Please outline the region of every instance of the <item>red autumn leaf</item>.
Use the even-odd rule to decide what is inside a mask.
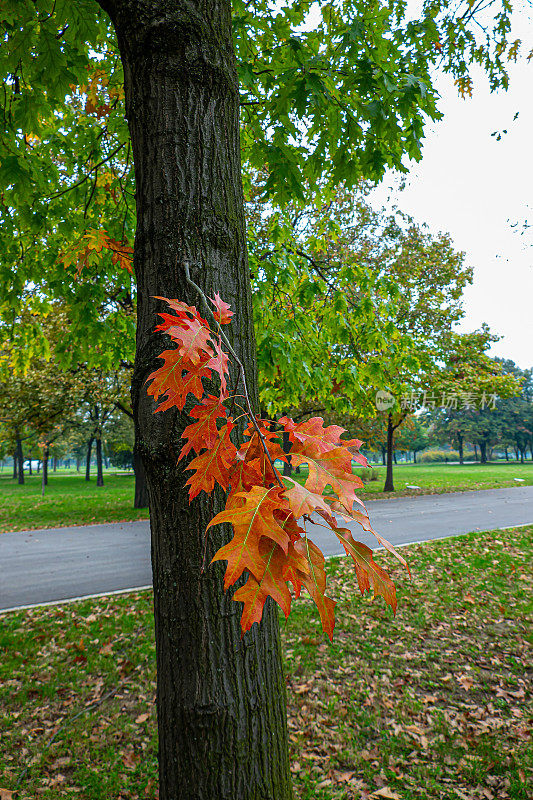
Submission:
[[[305,487],[315,494],[322,494],[326,486],[330,485],[341,503],[347,511],[351,511],[355,502],[361,502],[355,493],[356,488],[360,488],[364,485],[359,477],[352,474],[351,469],[351,458],[349,472],[343,462],[345,452],[343,448],[336,448],[324,454],[322,458],[316,460],[307,456],[303,456],[297,453],[291,455],[293,464],[300,465],[307,462],[309,469],[309,475],[305,483]]]
[[[217,291],[214,298],[209,298],[215,307],[216,311],[212,314],[220,325],[229,324],[233,315],[229,305],[222,300],[218,292]]]
[[[211,358],[214,356],[212,337],[212,334],[208,327],[196,318],[192,319],[186,317],[180,321],[179,325],[175,325],[167,329],[167,333],[172,339],[178,343],[179,352],[194,365],[198,365],[205,355]]]
[[[311,491],[294,480],[286,477],[284,481],[289,481],[293,484],[290,488],[285,490],[285,495],[288,501],[290,509],[296,518],[306,515],[312,515],[315,511],[322,510],[329,514],[330,510],[324,498],[320,495]]]
[[[178,461],[189,453],[192,448],[198,455],[204,448],[211,448],[215,443],[218,437],[217,419],[221,418],[226,419],[227,413],[225,408],[218,397],[211,395],[207,395],[200,404],[193,407],[188,415],[195,418],[199,421],[186,427],[182,434],[182,439],[188,440],[181,450]]]
[[[294,444],[291,451],[304,453],[313,456],[319,456],[327,452],[335,447],[342,446],[344,443],[340,441],[340,436],[345,432],[344,428],[334,425],[324,427],[322,418],[314,417],[301,423],[296,423],[291,419],[285,416],[280,418],[279,422],[284,425],[284,430],[288,432],[290,441]]]
[[[312,541],[305,537],[295,543],[294,548],[298,554],[304,558],[307,564],[307,571],[298,571],[298,576],[317,606],[321,618],[323,630],[332,639],[335,621],[334,614],[335,601],[325,596],[326,580],[324,567],[325,561],[323,553]]]
[[[275,510],[288,508],[280,487],[267,488],[262,486],[253,486],[249,492],[240,492],[234,496],[231,507],[217,514],[209,524],[208,528],[220,523],[227,522],[231,523],[237,536],[246,544],[249,537],[255,537],[258,542],[261,537],[266,537],[274,541],[286,552],[289,544],[289,536],[279,524],[274,515]],[[232,505],[241,499],[245,502],[242,506]],[[213,560],[219,560],[219,549]],[[255,572],[254,574],[256,578],[262,577]],[[220,549],[228,552],[226,546]]]
[[[397,603],[395,586],[388,574],[373,560],[373,554],[371,548],[353,538],[351,531],[345,528],[333,528],[334,532],[341,542],[346,552],[353,559],[360,588],[362,594],[372,586],[375,595],[381,595],[396,614]]]
[[[230,432],[233,426],[230,418],[227,423],[218,432],[218,437],[211,448],[193,459],[186,469],[194,470],[196,474],[190,477],[185,484],[190,486],[189,495],[191,500],[202,491],[209,493],[213,490],[216,480],[224,490],[228,488],[230,471],[237,451],[230,439]]]
[[[211,378],[211,372],[206,369],[205,362],[195,366],[182,356],[177,349],[162,351],[159,357],[164,360],[164,364],[148,376],[147,381],[152,381],[147,393],[155,398],[156,402],[160,398],[166,396],[166,400],[157,407],[156,411],[163,411],[174,406],[181,410],[184,406],[188,394],[191,393],[199,399],[203,396],[204,390],[201,378]]]
[[[219,340],[213,341],[214,354],[207,363],[206,366],[214,371],[219,375],[221,384],[221,393],[222,397],[226,397],[227,387],[226,377],[229,373],[228,366],[228,356],[223,350]]]
[[[283,566],[285,558],[282,548],[264,538],[260,542],[260,550],[265,566],[262,578],[258,581],[250,574],[247,582],[235,592],[233,600],[243,602],[244,606],[241,618],[241,629],[243,633],[250,629],[253,623],[261,621],[264,605],[268,596],[272,597],[281,608],[287,618],[290,612],[291,600],[290,593],[286,582],[283,578]]]

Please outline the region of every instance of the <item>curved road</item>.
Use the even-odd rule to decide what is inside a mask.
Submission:
[[[147,586],[151,585],[150,542],[149,523],[145,521],[118,523],[0,534],[0,611]],[[473,532],[533,523],[533,486],[511,488],[377,500],[368,503],[370,518],[375,529],[396,546]],[[317,526],[309,533],[326,555],[344,555],[342,545],[323,528]],[[374,548],[375,540],[354,522],[350,526],[357,539]]]

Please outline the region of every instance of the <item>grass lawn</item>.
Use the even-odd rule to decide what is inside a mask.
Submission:
[[[507,487],[522,485],[533,485],[533,462],[523,464],[500,462],[483,465],[474,462],[465,465],[453,464],[403,464],[395,465],[393,474],[396,493],[382,493],[386,472],[386,467],[375,467],[379,476],[379,480],[366,482],[362,496],[371,494],[381,497],[461,491]],[[406,490],[406,484],[421,486],[420,490]],[[513,478],[520,478],[525,481],[521,484],[517,484]],[[302,466],[302,475],[305,476],[308,467]],[[354,469],[355,474],[361,473],[361,469]]]
[[[7,531],[89,524],[148,518],[148,509],[133,509],[134,485],[134,474],[104,472],[104,487],[96,488],[96,476],[92,476],[90,482],[85,482],[83,474],[65,470],[55,474],[51,471],[44,498],[41,498],[41,475],[25,476],[25,484],[20,487],[7,471],[0,474],[0,534]]]
[[[527,615],[531,594],[531,549],[533,528],[479,534],[404,548],[414,574],[412,583],[389,556],[378,553],[379,562],[393,568],[401,599],[396,619],[381,601],[359,596],[346,558],[331,560],[330,594],[338,600],[336,634],[332,645],[320,632],[316,611],[308,601],[299,601],[283,633],[289,704],[289,730],[295,796],[301,800],[358,800],[362,798],[409,800],[525,800],[528,794],[528,704],[530,700]],[[16,800],[79,798],[83,800],[154,800],[157,796],[154,655],[150,591],[4,615],[0,627],[0,787],[17,791]]]
[[[95,475],[87,483],[82,473],[64,470],[50,475],[44,499],[41,498],[40,475],[25,476],[25,485],[19,487],[8,472],[0,473],[0,534],[9,531],[111,522],[148,518],[148,509],[133,509],[134,475],[125,473],[105,472],[103,488],[97,488]],[[431,465],[395,465],[395,479],[396,493],[382,493],[386,469],[378,468],[379,480],[366,483],[360,495],[364,499],[406,495],[435,493],[516,486],[515,478],[524,478],[524,485],[533,485],[533,463],[521,465],[514,463],[471,464],[462,466],[437,464]],[[294,476],[303,481],[307,474],[307,466],[302,466],[300,476]],[[406,490],[406,484],[420,485],[421,490]]]

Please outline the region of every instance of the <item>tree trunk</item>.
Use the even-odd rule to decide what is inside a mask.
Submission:
[[[49,446],[45,445],[43,449],[42,475],[42,495],[44,495],[44,487],[48,485],[48,475],[49,453]]]
[[[13,453],[13,480],[17,479],[18,475],[17,454],[17,449],[16,447]]]
[[[460,465],[464,465],[464,438],[462,434],[458,433],[457,436],[458,447],[459,457],[459,461]]]
[[[101,432],[99,432],[96,437],[96,452],[97,472],[97,476],[96,487],[104,487],[103,470],[102,447]]]
[[[387,448],[383,447],[381,449],[382,463],[384,467],[386,464],[386,449]]]
[[[41,469],[41,459],[38,459],[37,464],[37,474],[39,474]]]
[[[31,476],[33,474],[32,469],[32,454],[30,450],[29,457],[29,461],[28,474]]]
[[[288,463],[283,463],[283,476],[290,477],[292,474],[293,469],[290,456],[289,454],[292,447],[292,444],[289,437],[289,433],[287,431],[283,431],[282,436],[282,447],[283,451],[288,457]]]
[[[417,451],[414,450],[413,453],[413,463],[415,464],[417,463],[416,454],[417,456]]]
[[[519,451],[517,446],[513,446],[515,447],[513,448],[515,453],[515,460],[518,461],[519,459]]]
[[[394,450],[392,454],[393,456],[393,462],[396,466],[397,464],[397,454],[395,450]]]
[[[508,463],[509,460],[508,448],[506,445],[504,448],[505,458]]]
[[[487,462],[487,446],[486,442],[481,441],[479,445],[481,458],[480,457],[480,462],[484,464],[488,463]]]
[[[24,485],[24,465],[23,456],[22,443],[21,439],[17,437],[16,441],[17,455],[17,469],[18,485]]]
[[[87,448],[86,461],[86,467],[85,480],[90,482],[90,467],[91,463],[92,445],[95,437],[91,437],[88,442]]]
[[[76,455],[76,469],[78,473],[80,471],[81,459],[79,455]]]
[[[185,462],[176,463],[181,432],[191,419],[174,409],[156,415],[145,385],[147,375],[161,364],[156,357],[166,346],[162,337],[153,332],[161,305],[153,296],[175,297],[201,308],[201,300],[185,279],[183,263],[190,261],[192,277],[210,297],[217,290],[236,312],[229,336],[247,371],[253,405],[258,411],[255,351],[240,172],[239,97],[232,41],[230,0],[197,4],[171,0],[99,0],[114,20],[125,74],[126,107],[135,164],[137,216],[134,263],[138,288],[137,348],[132,391],[138,449],[144,463],[150,501],[156,645],[160,783],[160,800],[286,800],[292,795],[288,760],[285,685],[282,669],[277,609],[269,600],[260,623],[241,638],[239,622],[242,606],[223,593],[223,565],[208,566],[215,550],[229,540],[227,527],[218,525],[204,542],[205,526],[224,505],[224,494],[202,495],[189,504],[185,486]]]
[[[393,449],[394,429],[392,419],[392,415],[389,411],[388,417],[387,434],[387,465],[386,478],[384,488],[384,492],[394,492],[395,490],[393,480]]]
[[[135,485],[134,508],[147,508],[149,504],[148,491],[146,480],[146,475],[142,459],[138,453],[136,447],[134,446],[133,462],[135,475]]]

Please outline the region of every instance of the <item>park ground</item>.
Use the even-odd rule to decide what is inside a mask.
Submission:
[[[97,489],[95,478],[86,483],[83,475],[73,470],[62,470],[50,475],[44,498],[42,498],[40,476],[25,476],[25,485],[19,486],[8,471],[0,472],[0,532],[114,522],[148,518],[148,509],[133,509],[134,477],[132,473],[105,471],[105,486]],[[375,469],[379,480],[367,482],[360,493],[363,500],[405,495],[425,494],[506,487],[521,485],[533,485],[533,463],[500,462],[484,465],[473,463],[461,466],[457,464],[435,464],[397,465],[394,469],[396,494],[382,492],[386,472],[383,467]],[[421,486],[419,490],[408,490],[406,484]],[[295,477],[305,479],[305,465],[300,476]],[[520,485],[516,478],[524,480]]]
[[[288,690],[291,761],[296,797],[302,800],[523,800],[531,795],[527,706],[531,707],[527,669],[531,667],[527,621],[532,587],[531,556],[533,527],[475,534],[404,548],[413,574],[412,581],[389,554],[379,553],[379,563],[391,569],[400,594],[396,618],[380,599],[360,598],[347,559],[331,559],[330,593],[337,601],[337,623],[333,644],[322,634],[314,607],[306,600],[297,601],[287,624],[283,623],[283,647]],[[5,614],[0,627],[0,727],[2,747],[0,786],[17,800],[76,798],[83,800],[154,800],[157,796],[154,640],[150,591]]]

